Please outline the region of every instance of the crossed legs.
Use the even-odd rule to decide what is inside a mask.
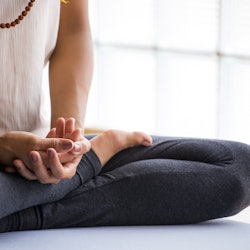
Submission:
[[[4,231],[53,228],[105,225],[180,224],[193,223],[232,215],[238,212],[250,204],[250,146],[234,142],[178,138],[155,137],[152,147],[135,146],[144,143],[142,139],[119,149],[122,150],[108,160],[104,158],[105,165],[100,174],[85,183],[58,201],[32,207],[9,216],[0,221],[0,226],[6,224]],[[126,148],[130,145],[135,147]]]

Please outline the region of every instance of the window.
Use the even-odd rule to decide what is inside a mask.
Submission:
[[[86,120],[87,126],[106,128],[118,128],[128,130],[142,130],[149,133],[173,136],[206,137],[237,140],[250,143],[250,5],[250,1],[246,0],[90,0],[90,6],[91,20],[96,58],[94,78]]]

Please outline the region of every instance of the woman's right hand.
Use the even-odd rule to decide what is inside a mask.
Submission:
[[[14,132],[8,132],[4,134],[0,135],[0,163],[2,166],[9,167],[13,166],[13,162],[17,159],[21,160],[28,168],[32,169],[33,165],[36,160],[36,155],[31,152],[35,151],[38,152],[46,158],[48,148],[54,148],[56,152],[60,153],[69,151],[73,149],[74,145],[73,141],[68,139],[60,138],[42,138],[31,133],[25,132],[18,132],[12,131]]]

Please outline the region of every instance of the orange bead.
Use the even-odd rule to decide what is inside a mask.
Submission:
[[[35,0],[30,0],[26,7],[25,8],[22,12],[18,17],[18,18],[13,21],[10,23],[0,23],[0,28],[7,28],[14,27],[21,22],[31,9],[33,6],[33,2],[34,4]]]

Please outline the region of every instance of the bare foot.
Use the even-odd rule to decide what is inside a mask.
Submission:
[[[148,146],[152,145],[152,138],[148,135],[142,132],[128,132],[116,130],[108,130],[90,140],[92,149],[100,159],[102,166],[104,166],[110,158],[120,151],[127,148],[139,145]]]

